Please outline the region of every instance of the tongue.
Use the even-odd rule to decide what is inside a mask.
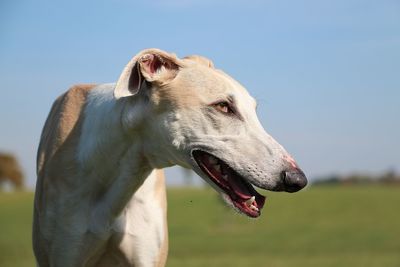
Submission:
[[[241,178],[235,175],[230,175],[228,181],[230,188],[234,191],[236,195],[240,197],[241,199],[246,200],[252,197],[252,195],[249,191],[248,187],[241,181]]]

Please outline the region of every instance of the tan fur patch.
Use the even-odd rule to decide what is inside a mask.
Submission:
[[[49,115],[46,121],[39,146],[37,160],[37,172],[38,178],[36,188],[41,199],[35,199],[35,207],[39,212],[45,206],[46,196],[51,193],[51,190],[46,190],[51,183],[67,183],[71,181],[75,178],[74,168],[75,164],[74,150],[77,146],[83,118],[81,114],[89,91],[96,86],[93,84],[83,84],[74,86],[56,100],[53,105]],[[65,170],[65,166],[69,166],[69,171]]]
[[[160,169],[156,170],[157,181],[155,185],[155,194],[157,197],[164,212],[164,240],[162,246],[161,246],[158,258],[156,265],[156,267],[161,267],[165,266],[168,254],[168,235],[167,214],[167,200],[166,191],[165,180],[164,171]]]
[[[44,126],[38,151],[37,173],[40,174],[46,160],[47,159],[51,158],[58,149],[65,141],[71,133],[77,123],[79,118],[88,93],[96,85],[92,84],[83,84],[79,85],[76,85],[70,88],[66,93],[62,95],[54,102],[47,120]]]
[[[184,57],[184,60],[191,60],[208,67],[213,68],[214,68],[214,66],[213,62],[209,59],[205,57],[197,55],[192,55]]]
[[[193,108],[198,109],[202,106],[209,104],[220,95],[223,97],[228,90],[225,76],[215,69],[210,68],[201,64],[195,63],[181,70],[175,79],[169,83],[158,88],[154,92],[152,95],[152,102],[161,110],[178,110],[182,108]]]

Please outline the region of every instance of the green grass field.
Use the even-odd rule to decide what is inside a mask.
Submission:
[[[210,189],[169,189],[169,217],[170,251],[167,266],[200,266],[256,266],[281,267],[285,266],[352,267],[363,266],[400,267],[400,188],[383,186],[361,186],[359,187],[314,187],[296,194],[276,193],[267,192],[268,199],[261,218],[257,220],[245,218],[226,208],[217,197],[216,193]],[[0,196],[0,267],[35,266],[31,250],[31,239],[32,193],[7,194],[3,192]]]

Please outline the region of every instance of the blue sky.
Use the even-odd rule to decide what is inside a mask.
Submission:
[[[73,84],[85,82],[112,82],[117,79],[124,66],[134,54],[144,48],[155,47],[181,55],[198,54],[211,58],[216,65],[240,81],[259,100],[258,114],[264,126],[296,159],[310,177],[336,173],[363,172],[379,172],[391,169],[400,170],[400,1],[371,1],[340,0],[332,1],[295,1],[277,0],[265,1],[179,0],[137,1],[129,0],[53,1],[6,0],[0,2],[0,150],[16,153],[22,164],[31,186],[35,184],[35,156],[41,129],[53,100]],[[171,171],[170,183],[178,181],[179,172]]]

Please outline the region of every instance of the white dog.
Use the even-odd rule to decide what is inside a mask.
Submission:
[[[149,49],[141,52],[128,63],[116,84],[88,85],[74,86],[55,101],[44,127],[38,152],[37,167],[38,177],[34,208],[33,245],[38,265],[62,267],[89,266],[132,266],[141,267],[165,265],[168,245],[165,186],[162,168],[177,165],[192,169],[220,193],[227,203],[240,212],[251,217],[258,217],[266,199],[256,191],[252,185],[268,190],[294,192],[304,187],[307,182],[306,177],[283,147],[264,131],[256,115],[256,102],[238,82],[220,70],[215,69],[211,61],[200,56],[192,56],[181,59],[172,54],[156,49]]]

